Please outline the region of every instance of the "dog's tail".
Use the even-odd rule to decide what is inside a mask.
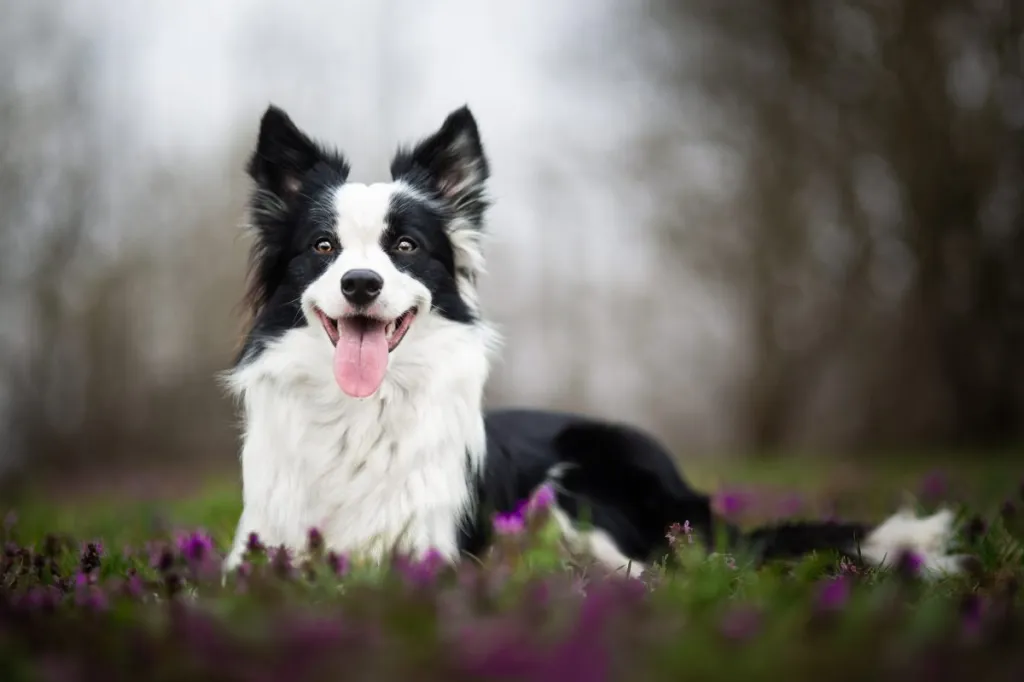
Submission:
[[[834,551],[863,563],[880,568],[891,568],[904,556],[923,577],[936,577],[958,573],[964,569],[964,558],[950,553],[955,517],[952,511],[944,509],[925,517],[919,517],[911,509],[903,509],[876,526],[862,523],[834,522],[809,522],[780,524],[756,529],[742,536],[745,544],[762,560],[797,557],[819,551]]]
[[[962,557],[948,554],[954,531],[954,514],[947,509],[922,518],[904,509],[878,525],[827,521],[776,524],[745,532],[712,513],[711,498],[691,489],[681,477],[667,452],[648,435],[627,427],[590,422],[564,429],[555,442],[561,463],[552,471],[561,524],[567,529],[589,512],[589,524],[604,532],[600,542],[612,540],[619,553],[639,566],[672,555],[667,533],[672,524],[688,525],[708,549],[724,539],[726,552],[747,548],[760,561],[798,557],[821,551],[832,551],[875,567],[891,567],[903,556],[913,556],[921,575],[929,577],[959,572],[963,567]]]

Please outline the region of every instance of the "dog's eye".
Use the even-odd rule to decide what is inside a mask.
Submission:
[[[411,239],[407,237],[403,237],[396,242],[394,249],[400,253],[407,254],[415,252],[419,246]]]
[[[334,248],[333,244],[328,238],[320,238],[314,242],[313,248],[316,253],[323,254],[329,254],[333,252]]]

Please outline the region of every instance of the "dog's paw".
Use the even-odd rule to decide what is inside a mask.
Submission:
[[[221,562],[221,583],[222,587],[227,585],[229,577],[236,572],[243,562],[243,558],[244,552],[235,549]]]
[[[904,552],[912,552],[920,561],[920,574],[926,578],[936,578],[961,573],[965,567],[965,557],[948,553],[950,543],[953,538],[955,516],[951,510],[944,509],[926,517],[919,517],[910,509],[904,509],[887,519],[873,530],[861,546],[861,556],[876,566],[882,568],[892,568]]]

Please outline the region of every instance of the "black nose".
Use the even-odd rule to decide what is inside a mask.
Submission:
[[[354,305],[363,306],[370,304],[377,298],[383,288],[383,280],[376,272],[366,269],[356,269],[346,272],[341,279],[341,290],[346,299]]]

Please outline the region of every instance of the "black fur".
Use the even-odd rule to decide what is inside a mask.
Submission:
[[[336,254],[322,255],[312,251],[312,244],[320,237],[334,238],[333,217],[324,207],[331,205],[324,201],[327,194],[346,182],[351,168],[344,156],[314,142],[297,128],[285,112],[271,105],[262,118],[257,146],[247,166],[248,173],[256,184],[250,207],[255,237],[250,256],[249,288],[246,297],[253,320],[251,329],[239,356],[238,362],[258,351],[265,341],[304,323],[299,303],[302,292],[336,258]]]
[[[478,229],[482,226],[483,216],[489,205],[484,192],[485,183],[490,174],[489,164],[486,158],[476,122],[468,107],[463,106],[450,114],[437,132],[419,143],[412,149],[399,148],[391,164],[392,179],[405,181],[439,202],[449,211],[449,218],[463,218]]]
[[[557,505],[568,514],[606,532],[626,557],[637,562],[647,563],[671,558],[667,535],[672,524],[688,522],[709,549],[721,532],[731,548],[745,547],[761,560],[795,557],[816,551],[833,551],[856,559],[858,545],[870,528],[862,524],[823,522],[779,525],[755,530],[746,535],[713,515],[709,497],[692,489],[679,473],[669,453],[651,437],[631,427],[563,413],[525,410],[498,410],[486,414],[488,446],[485,472],[478,488],[483,504],[473,529],[465,533],[465,552],[474,553],[486,544],[493,512],[509,513],[543,483],[552,467],[565,466],[558,485]]]
[[[388,228],[382,238],[382,246],[387,250],[402,237],[411,237],[420,246],[414,253],[407,255],[396,254],[392,259],[398,269],[409,274],[425,285],[431,292],[433,309],[449,320],[465,323],[470,323],[477,319],[459,294],[456,283],[456,270],[454,253],[446,231],[447,218],[436,203],[425,202],[404,194],[395,194],[387,218]]]

